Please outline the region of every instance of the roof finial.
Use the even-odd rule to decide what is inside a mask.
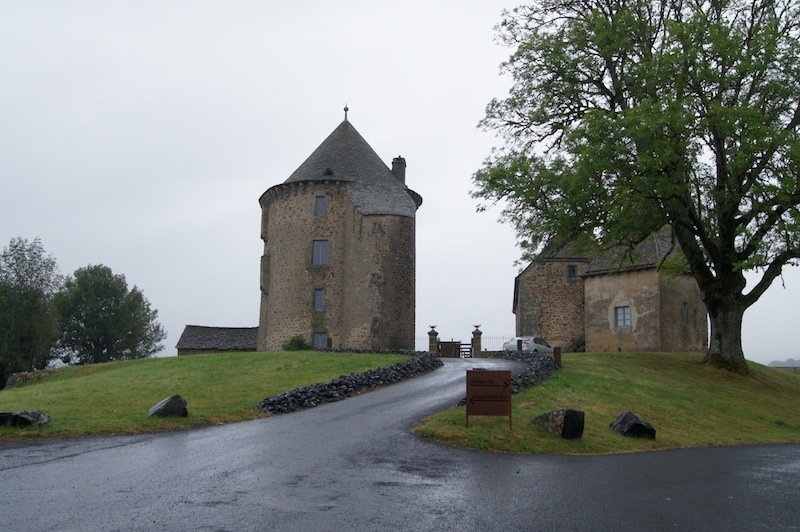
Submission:
[[[344,109],[345,117],[344,115],[344,120],[347,121],[347,114],[349,110],[349,109],[346,103]]]

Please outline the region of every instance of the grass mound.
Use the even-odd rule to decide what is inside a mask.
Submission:
[[[470,416],[470,428],[465,428],[465,408],[455,407],[430,417],[414,430],[421,436],[465,447],[525,453],[593,454],[685,447],[767,443],[800,442],[800,376],[750,363],[751,375],[744,376],[702,365],[700,354],[617,353],[613,354],[570,354],[563,357],[563,369],[542,385],[528,389],[513,397],[513,431],[509,431],[507,418]],[[531,424],[530,420],[539,413],[564,408],[585,411],[585,428],[582,440],[564,440]],[[622,437],[608,428],[619,413],[627,410],[635,412],[658,429],[655,441]]]
[[[30,437],[126,434],[179,429],[245,420],[264,416],[256,408],[256,404],[265,397],[295,388],[329,380],[340,376],[394,364],[409,359],[401,355],[347,354],[294,351],[271,353],[233,353],[217,355],[199,355],[117,362],[67,368],[53,372],[36,382],[0,391],[0,411],[43,410],[51,416],[52,421],[44,427],[22,429],[0,427],[0,441]],[[174,394],[183,396],[188,402],[189,418],[147,418],[148,409],[159,401]]]

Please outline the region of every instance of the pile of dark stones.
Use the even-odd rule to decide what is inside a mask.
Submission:
[[[552,356],[545,354],[528,352],[512,351],[499,351],[494,354],[493,358],[499,358],[523,362],[529,367],[521,373],[514,376],[512,380],[512,393],[515,394],[524,389],[544,382],[550,378],[554,372],[558,369]]]
[[[364,392],[371,389],[395,383],[438,368],[443,365],[441,360],[425,352],[403,351],[404,352],[393,351],[387,353],[416,355],[412,359],[387,367],[370,370],[363,373],[353,373],[327,382],[299,388],[274,396],[266,398],[258,403],[257,408],[268,414],[283,414],[314,407],[327,403],[338,401]],[[368,352],[353,350],[337,350],[334,352]]]
[[[0,426],[11,427],[15,427],[40,426],[49,423],[51,419],[47,413],[37,410],[32,411],[10,412],[0,412]]]

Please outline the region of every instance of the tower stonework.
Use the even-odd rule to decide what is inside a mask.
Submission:
[[[261,302],[258,341],[259,351],[279,350],[292,336],[300,336],[317,348],[394,349],[414,349],[415,316],[415,214],[422,201],[420,196],[405,186],[405,159],[395,157],[392,170],[384,163],[346,118],[286,181],[268,189],[259,200],[262,210],[261,237],[264,242],[264,253],[261,260]]]

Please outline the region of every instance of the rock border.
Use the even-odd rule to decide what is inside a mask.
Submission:
[[[395,354],[414,355],[413,359],[393,365],[339,377],[331,381],[298,388],[264,399],[257,404],[257,408],[268,415],[282,414],[315,407],[323,404],[337,401],[380,387],[395,383],[441,367],[443,363],[440,359],[426,352],[401,351],[380,351],[379,354]],[[355,353],[375,353],[375,351],[347,349],[343,350],[324,350],[324,352]]]
[[[540,384],[546,381],[559,369],[556,364],[554,358],[548,354],[544,354],[528,352],[510,351],[499,351],[494,354],[493,358],[497,358],[523,362],[528,365],[528,369],[513,377],[512,382],[512,394],[518,393],[526,388]]]

